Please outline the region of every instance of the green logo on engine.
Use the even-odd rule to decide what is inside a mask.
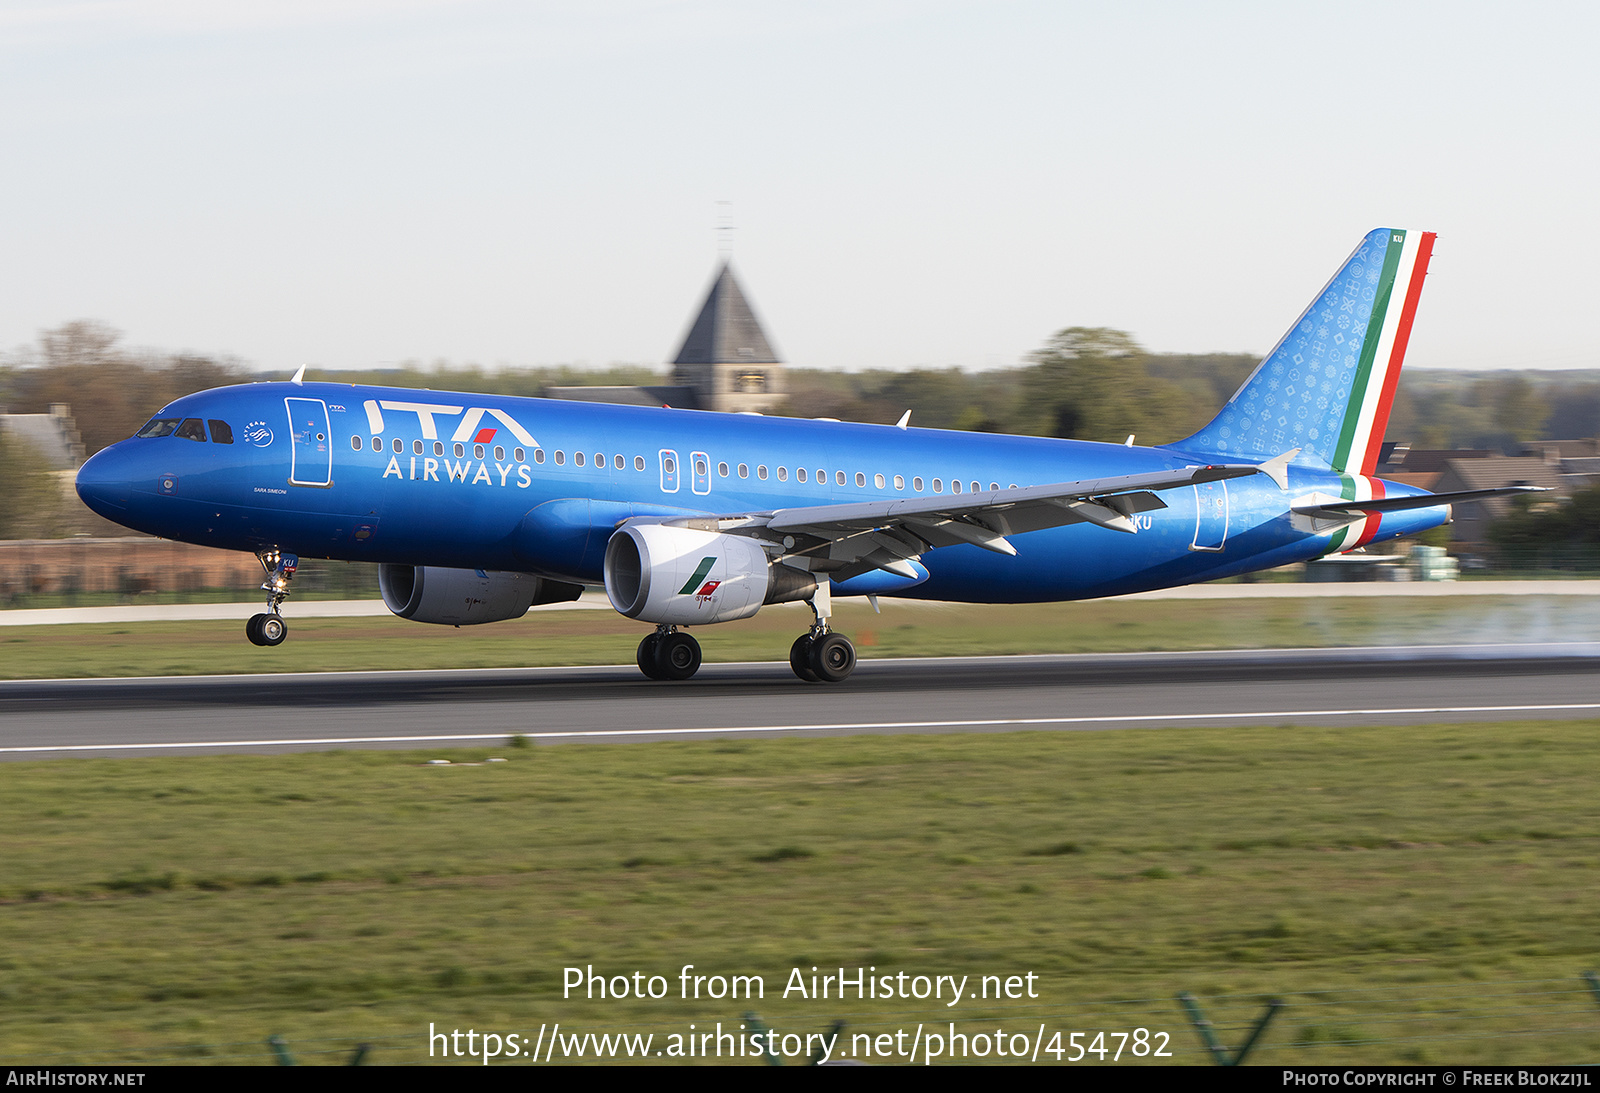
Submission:
[[[680,595],[690,594],[698,590],[717,559],[713,556],[708,556],[703,558],[694,573],[679,591]]]

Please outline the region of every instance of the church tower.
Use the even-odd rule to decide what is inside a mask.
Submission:
[[[782,401],[786,392],[783,362],[778,357],[733,274],[730,263],[724,261],[674,361],[673,385],[695,389],[700,409],[728,412],[764,411]]]

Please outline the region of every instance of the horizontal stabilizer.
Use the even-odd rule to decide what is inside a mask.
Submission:
[[[1531,486],[1511,486],[1501,488],[1440,494],[1429,494],[1358,501],[1354,500],[1339,500],[1319,501],[1291,506],[1291,510],[1296,513],[1323,519],[1350,519],[1366,514],[1402,511],[1473,502],[1534,492],[1547,492],[1548,488]]]

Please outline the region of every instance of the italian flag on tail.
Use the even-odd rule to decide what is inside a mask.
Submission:
[[[1247,380],[1211,422],[1193,436],[1170,446],[1182,452],[1264,461],[1296,448],[1295,465],[1359,476],[1371,474],[1376,465],[1435,237],[1432,233],[1379,228],[1367,234]]]
[[[1374,300],[1343,422],[1330,462],[1334,470],[1369,476],[1375,471],[1423,283],[1436,234],[1389,229]]]

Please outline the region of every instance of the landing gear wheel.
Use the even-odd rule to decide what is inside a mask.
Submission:
[[[661,679],[657,663],[659,644],[661,635],[655,631],[644,637],[638,646],[637,655],[637,664],[642,673],[649,679]]]
[[[287,635],[287,627],[286,622],[280,615],[272,614],[264,614],[256,628],[256,632],[259,638],[258,644],[270,647],[282,644]]]
[[[792,645],[789,656],[791,667],[797,677],[806,682],[814,683],[819,681],[817,674],[811,669],[810,660],[813,641],[811,635],[807,633],[800,636]]]
[[[657,648],[656,666],[659,678],[671,680],[686,680],[692,677],[701,665],[702,653],[698,642],[688,634],[679,632],[662,635]]]
[[[828,682],[843,682],[852,672],[856,663],[856,653],[852,644],[842,634],[830,633],[813,642],[809,665],[820,681]]]
[[[248,620],[245,628],[248,640],[254,645],[261,646],[265,644],[261,638],[260,627],[261,621],[268,617],[265,613],[257,613]]]

